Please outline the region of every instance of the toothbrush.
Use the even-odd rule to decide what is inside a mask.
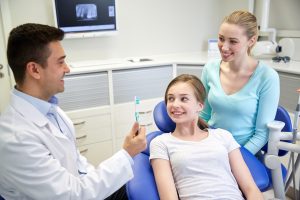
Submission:
[[[140,119],[139,112],[140,98],[136,96],[134,98],[135,112],[135,119],[137,123],[138,121],[138,124]]]

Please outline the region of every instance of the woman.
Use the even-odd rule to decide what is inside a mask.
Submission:
[[[252,154],[256,154],[266,143],[268,139],[268,134],[267,123],[274,120],[279,100],[279,78],[277,72],[262,62],[256,60],[250,55],[250,51],[257,41],[258,31],[256,17],[252,14],[246,11],[235,11],[226,17],[220,27],[219,34],[218,44],[222,59],[208,62],[204,68],[201,79],[205,87],[208,94],[207,101],[203,110],[200,114],[200,117],[207,121],[210,126],[227,130],[232,133],[237,142],[249,150]]]
[[[199,118],[199,113],[203,109],[203,105],[206,95],[204,86],[196,76],[183,74],[177,77],[170,82],[165,93],[165,100],[167,107],[167,111],[171,119],[176,123],[176,127],[173,133],[166,133],[156,137],[150,144],[150,161],[153,168],[155,179],[158,189],[159,195],[161,200],[175,200],[180,199],[184,200],[215,199],[230,199],[234,200],[243,199],[243,195],[248,199],[258,200],[263,198],[261,193],[254,182],[239,150],[240,145],[236,142],[228,131],[221,129],[207,129],[207,124]],[[240,188],[244,194],[241,193]]]

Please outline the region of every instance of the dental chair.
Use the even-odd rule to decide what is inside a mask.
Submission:
[[[159,130],[151,133],[147,134],[147,149],[137,155],[133,158],[134,162],[133,172],[135,177],[126,184],[126,189],[129,200],[159,200],[159,197],[153,173],[152,168],[149,161],[149,148],[151,140],[157,136],[166,133],[173,132],[175,128],[175,124],[168,115],[164,101],[162,101],[155,106],[153,113],[155,123]],[[241,147],[241,152],[244,159],[252,175],[255,182],[260,190],[263,192],[269,189],[272,184],[271,177],[271,172],[267,167],[245,148]],[[288,114],[286,110],[279,106],[277,112],[275,120],[279,120],[286,123],[284,131],[291,131],[291,122]],[[286,175],[286,170],[284,166],[282,166],[282,176],[285,177]],[[281,153],[283,156],[284,152]]]

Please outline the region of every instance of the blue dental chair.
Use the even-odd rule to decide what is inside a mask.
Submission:
[[[151,140],[157,136],[161,134],[166,133],[173,132],[175,128],[175,124],[170,118],[167,113],[166,108],[164,101],[158,103],[154,109],[153,114],[155,123],[159,130],[148,134],[147,137],[147,149],[142,152],[134,157],[134,165],[133,170],[134,174],[134,178],[126,184],[127,195],[130,200],[159,200],[159,197],[153,173],[152,168],[149,161],[149,148]],[[245,148],[241,147],[241,152],[244,159],[252,175],[255,182],[260,190],[263,192],[267,190],[271,187],[271,176],[269,170],[252,154]],[[286,110],[279,105],[276,115],[275,120],[279,120],[285,122],[285,126],[283,131],[291,131],[292,127],[290,118]],[[287,176],[285,167],[282,167],[283,177]],[[280,154],[284,155],[284,151]]]

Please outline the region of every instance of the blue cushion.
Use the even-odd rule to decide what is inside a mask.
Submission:
[[[153,114],[154,120],[156,125],[159,129],[160,130],[165,133],[173,132],[175,130],[176,124],[172,121],[167,112],[165,103],[166,102],[162,101],[161,102],[157,104],[153,112]]]
[[[159,200],[159,196],[157,190],[152,168],[149,162],[149,156],[143,153],[140,153],[134,157],[134,167],[133,165],[134,178],[128,182],[127,182],[126,186],[127,194],[129,200]]]
[[[243,147],[240,148],[243,157],[250,171],[255,182],[258,187],[262,192],[267,190],[269,187],[270,183],[268,174],[267,169],[264,164],[257,159],[254,155],[245,148]]]

